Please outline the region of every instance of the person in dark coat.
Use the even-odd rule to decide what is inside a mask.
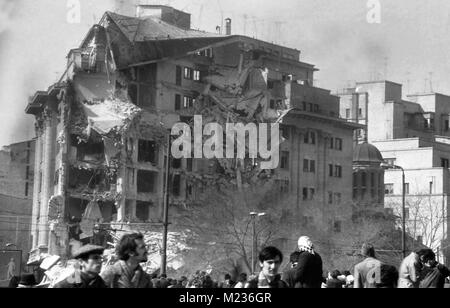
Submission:
[[[450,276],[450,272],[448,268],[444,265],[440,264],[436,261],[436,257],[434,253],[431,249],[427,249],[427,251],[419,258],[424,266],[420,276],[420,281],[419,288],[444,288],[446,278]]]
[[[329,275],[329,277],[326,283],[326,287],[329,288],[343,288],[344,282],[338,279],[338,276],[340,276],[340,272],[337,270],[333,270]]]
[[[294,284],[293,288],[321,288],[323,278],[322,275],[323,271],[322,266],[322,260],[319,254],[314,250],[314,246],[310,238],[306,236],[301,236],[298,241],[298,248],[300,253],[298,257],[297,263],[295,267],[287,271],[285,275],[285,279],[288,280],[290,285]]]
[[[77,281],[71,276],[54,285],[53,288],[107,288],[106,284],[100,276],[100,273],[102,265],[102,256],[104,249],[103,247],[88,244],[82,247],[74,253],[73,257],[79,261],[81,266],[80,281]]]

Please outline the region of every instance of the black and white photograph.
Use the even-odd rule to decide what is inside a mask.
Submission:
[[[175,291],[170,300],[175,304],[276,303],[281,297],[264,289],[281,288],[450,288],[450,1],[443,0],[0,0],[0,211],[0,288],[110,288],[211,289]]]

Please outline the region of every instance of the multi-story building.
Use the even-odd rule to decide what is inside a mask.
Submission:
[[[314,66],[300,61],[300,51],[239,35],[222,35],[190,30],[190,15],[167,7],[145,6],[139,9],[139,17],[130,17],[107,12],[98,24],[92,27],[79,48],[71,50],[68,56],[67,70],[59,82],[45,91],[37,92],[25,111],[36,116],[37,123],[36,168],[33,204],[33,227],[33,249],[65,255],[69,253],[70,242],[90,240],[95,233],[94,224],[141,223],[140,227],[161,224],[167,152],[166,141],[167,130],[177,121],[190,123],[194,115],[201,114],[205,121],[228,122],[281,122],[284,140],[280,149],[280,163],[275,173],[281,192],[296,196],[291,210],[312,209],[302,214],[312,224],[314,219],[333,224],[335,230],[339,233],[348,212],[339,209],[350,203],[352,196],[352,146],[353,130],[362,127],[339,118],[339,99],[328,91],[313,86]],[[194,200],[196,187],[186,179],[185,172],[214,173],[210,159],[172,159],[170,196],[171,212]],[[172,14],[165,14],[166,9],[183,17],[174,19]],[[171,221],[171,228],[177,228],[176,221]]]
[[[0,247],[5,248],[5,245],[10,244],[12,249],[22,250],[24,259],[31,247],[30,238],[30,230],[32,210],[33,181],[34,177],[34,154],[35,140],[30,141],[22,142],[4,146],[0,152],[0,228],[1,232],[0,241]]]
[[[448,263],[450,256],[448,240],[448,214],[449,204],[447,196],[450,189],[448,182],[450,151],[450,133],[449,129],[450,97],[436,93],[432,93],[408,95],[406,100],[402,98],[402,85],[386,81],[357,83],[355,88],[348,90],[341,94],[341,107],[340,112],[342,117],[366,126],[355,135],[355,142],[369,142],[378,148],[387,163],[400,168],[386,170],[385,177],[385,206],[393,209],[396,214],[401,217],[402,213],[402,168],[404,169],[406,202],[405,218],[407,222],[407,232],[414,238],[418,239],[438,252],[440,258]],[[412,244],[406,247],[412,251]]]

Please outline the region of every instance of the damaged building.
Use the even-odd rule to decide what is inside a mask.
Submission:
[[[304,213],[304,220],[312,224],[317,220],[326,221],[337,232],[348,214],[337,206],[350,203],[352,196],[352,141],[353,131],[361,126],[339,119],[339,98],[313,85],[315,66],[300,61],[300,51],[240,35],[219,35],[190,29],[190,14],[176,11],[182,18],[175,18],[154,5],[139,9],[139,17],[130,17],[108,12],[90,30],[79,47],[69,52],[66,71],[59,81],[46,91],[39,91],[28,104],[26,112],[36,117],[36,166],[33,201],[32,257],[42,252],[69,256],[72,246],[85,242],[107,243],[108,239],[101,236],[99,226],[121,229],[123,225],[161,228],[168,130],[177,122],[191,123],[194,115],[203,115],[204,122],[281,123],[283,142],[280,149],[280,164],[273,173],[282,193],[296,196],[292,206],[293,212],[309,207],[321,210],[322,216]],[[243,166],[226,160],[215,162],[205,159],[172,159],[170,163],[170,203],[171,213],[195,201],[198,185],[190,180],[192,173],[212,176],[216,173],[230,174],[230,179],[238,185],[244,181]],[[176,221],[171,221],[171,228],[177,228]]]

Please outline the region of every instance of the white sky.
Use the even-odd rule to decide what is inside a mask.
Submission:
[[[147,1],[152,4],[168,4],[192,14],[192,27],[214,32],[217,25],[221,25],[221,18],[232,18],[233,34],[244,34],[302,50],[301,60],[314,64],[321,70],[316,75],[318,86],[335,91],[346,86],[352,81],[384,78],[387,71],[387,79],[404,84],[404,93],[429,91],[432,84],[434,91],[450,94],[450,85],[447,77],[450,72],[450,35],[450,0],[379,0],[381,7],[381,24],[369,24],[366,18],[368,0],[173,0]],[[99,20],[105,10],[114,10],[114,0],[79,0],[81,4],[80,24],[67,23],[68,3],[75,0],[0,0],[0,122],[2,126],[0,137],[0,146],[34,137],[33,118],[24,114],[28,96],[33,95],[35,91],[45,89],[57,80],[65,68],[65,58],[69,50],[77,46],[94,22]]]

